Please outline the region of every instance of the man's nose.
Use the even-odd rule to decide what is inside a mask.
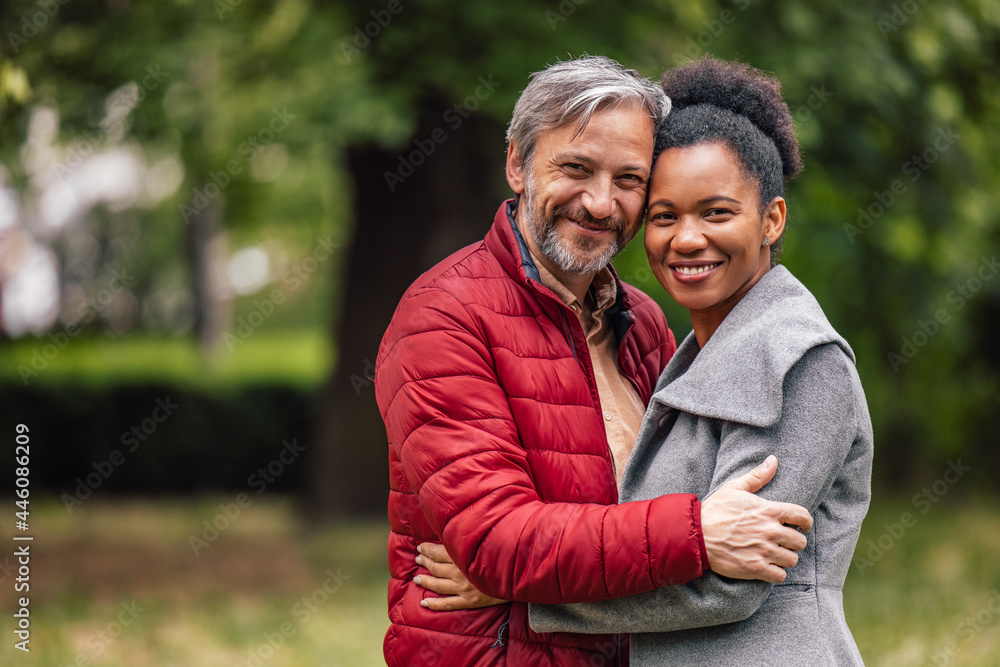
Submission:
[[[600,219],[608,218],[614,213],[617,205],[614,195],[614,187],[610,177],[594,177],[581,198],[582,204],[593,217]]]

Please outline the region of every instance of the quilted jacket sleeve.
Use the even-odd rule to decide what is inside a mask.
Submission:
[[[494,371],[491,352],[474,316],[449,292],[425,286],[405,296],[383,341],[376,372],[376,394],[391,445],[398,454],[408,483],[418,496],[420,507],[461,570],[483,593],[509,600],[547,603],[599,600],[649,591],[666,582],[683,583],[701,575],[706,566],[701,555],[700,503],[690,494],[667,496],[648,501],[609,506],[595,504],[545,503],[538,498],[505,392]]]

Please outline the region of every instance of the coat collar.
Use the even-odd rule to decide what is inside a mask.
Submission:
[[[761,427],[776,424],[781,416],[784,378],[793,365],[811,348],[829,343],[838,344],[854,363],[854,355],[848,344],[832,327],[812,294],[785,268],[779,265],[766,273],[730,313],[701,351],[693,332],[687,336],[661,376],[652,401],[693,414]]]

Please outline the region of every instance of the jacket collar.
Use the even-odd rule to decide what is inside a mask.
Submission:
[[[700,349],[693,331],[687,336],[661,376],[652,400],[688,413],[761,427],[776,424],[781,416],[784,378],[793,365],[811,348],[829,343],[838,344],[854,363],[854,355],[848,344],[832,327],[812,294],[785,268],[779,265],[766,273],[729,314],[710,339],[704,349]]]
[[[554,299],[559,307],[565,307],[556,295],[541,283],[539,274],[525,241],[513,218],[518,199],[512,198],[502,203],[496,213],[493,225],[485,239],[486,247],[498,260],[503,268],[513,279],[540,294]],[[608,264],[616,283],[617,293],[616,302],[606,312],[619,342],[633,323],[629,313],[631,306],[623,285],[613,267]]]
[[[541,282],[540,275],[536,265],[531,255],[523,235],[517,226],[515,220],[515,213],[518,201],[516,197],[505,202],[506,208],[505,213],[510,226],[516,241],[522,268],[526,277],[533,279],[537,282]]]

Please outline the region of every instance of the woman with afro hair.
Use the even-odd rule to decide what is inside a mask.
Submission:
[[[787,217],[783,186],[802,169],[797,139],[778,81],[745,64],[705,58],[666,73],[661,82],[674,107],[659,129],[648,200],[645,246],[651,267],[664,289],[691,314],[693,329],[662,374],[622,478],[620,502],[648,499],[667,493],[694,493],[703,500],[725,482],[743,474],[773,453],[781,464],[773,480],[759,493],[762,497],[806,506],[815,519],[806,546],[782,583],[730,579],[710,572],[685,585],[669,585],[643,595],[590,603],[531,606],[531,625],[538,632],[631,633],[631,665],[863,665],[843,612],[842,589],[870,499],[872,433],[866,401],[849,345],[831,326],[813,295],[784,267],[778,264]]]

